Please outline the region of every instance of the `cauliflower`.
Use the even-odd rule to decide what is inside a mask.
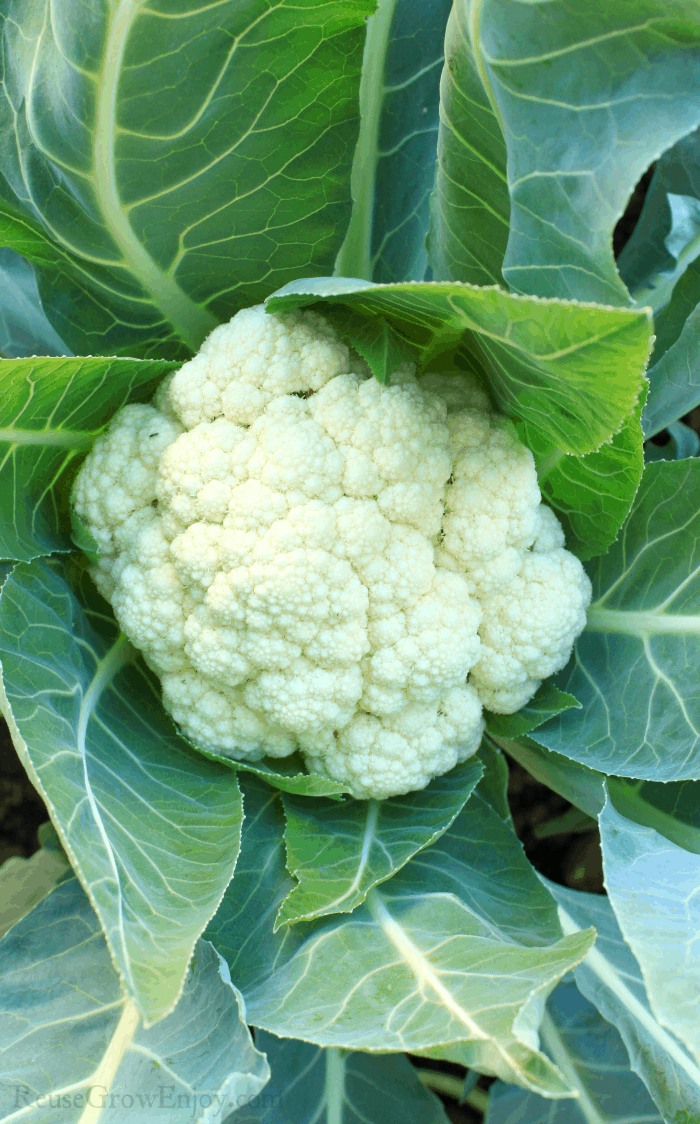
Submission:
[[[462,374],[447,372],[417,378],[409,364],[397,371],[390,387],[382,387],[321,316],[311,311],[272,316],[259,307],[244,310],[210,334],[198,355],[162,383],[153,405],[130,405],[120,410],[88,456],[74,484],[73,503],[102,551],[92,573],[124,631],[162,681],[164,705],[194,745],[242,760],[287,756],[300,748],[310,769],[346,784],[357,798],[382,798],[418,789],[476,752],[483,732],[482,706],[504,713],[516,711],[532,696],[542,679],[563,667],[584,624],[592,589],[580,563],[566,551],[558,519],[541,502],[533,459],[508,420],[493,412],[482,389]]]

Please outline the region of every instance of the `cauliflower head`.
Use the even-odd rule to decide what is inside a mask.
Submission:
[[[128,405],[117,413],[84,462],[73,489],[74,506],[100,546],[93,576],[125,633],[161,679],[165,707],[194,745],[239,759],[287,756],[299,748],[311,770],[345,783],[357,798],[381,798],[416,790],[476,752],[483,732],[482,707],[509,714],[528,702],[543,678],[562,668],[584,623],[592,589],[579,561],[564,549],[564,536],[556,516],[541,503],[533,458],[508,420],[493,411],[483,390],[460,373],[429,374],[418,380],[409,364],[396,371],[391,387],[382,387],[324,319],[312,310],[272,316],[262,306],[246,309],[212,332],[197,355],[161,385],[152,405]]]

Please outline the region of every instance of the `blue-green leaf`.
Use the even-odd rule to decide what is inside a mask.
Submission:
[[[233,987],[225,964],[208,942],[198,941],[178,1006],[172,1015],[146,1030],[132,1001],[125,998],[98,920],[78,882],[73,877],[55,889],[5,936],[0,944],[0,974],[3,998],[3,1037],[0,1046],[0,1120],[41,1124],[54,1119],[64,1124],[117,1124],[122,1121],[168,1120],[172,1124],[216,1124],[232,1108],[244,1106],[260,1092],[270,1074],[264,1057],[253,1045],[244,1020],[245,1013],[239,992]]]
[[[557,685],[580,700],[582,709],[566,711],[532,733],[535,741],[602,772],[658,781],[700,778],[700,690],[696,668],[700,653],[700,581],[696,561],[700,529],[700,461],[694,458],[682,461],[660,461],[648,465],[632,510],[620,536],[607,555],[588,566],[594,590],[585,631],[575,644],[573,659],[557,679]]]
[[[262,1094],[234,1116],[227,1124],[281,1124],[281,1112],[285,1124],[448,1124],[448,1119],[439,1101],[421,1085],[411,1064],[401,1055],[376,1056],[334,1048],[324,1049],[296,1040],[280,1039],[259,1029],[256,1033],[256,1046],[265,1053],[273,1075]]]
[[[89,357],[85,358],[31,358],[0,361],[0,557],[27,560],[53,552],[72,550],[71,524],[67,494],[77,462],[88,451],[97,435],[116,410],[129,401],[145,401],[152,395],[159,381],[176,365],[171,362]]]
[[[69,350],[48,322],[41,303],[34,272],[30,264],[13,251],[5,248],[0,251],[0,358],[23,358],[34,355],[68,355]]]
[[[660,1025],[650,1009],[639,966],[622,935],[608,899],[603,896],[573,891],[548,881],[548,888],[559,905],[559,915],[565,932],[574,934],[586,926],[594,925],[598,933],[595,946],[574,970],[577,983],[583,994],[620,1033],[629,1054],[631,1067],[642,1079],[667,1124],[700,1124],[700,1068],[673,1035]]]
[[[17,566],[3,588],[0,604],[0,655],[6,699],[4,709],[20,759],[45,801],[62,842],[98,914],[124,985],[149,1025],[170,1012],[176,1003],[195,942],[215,911],[233,873],[240,840],[242,805],[235,773],[195,753],[175,732],[161,705],[156,680],[139,662],[86,575],[72,588],[56,562],[34,562]]]
[[[661,1024],[674,1032],[700,1063],[700,956],[697,939],[700,928],[700,855],[688,852],[650,827],[641,826],[626,818],[608,801],[599,817],[606,886],[611,903],[622,932],[640,964],[652,1010]]]
[[[553,904],[527,862],[511,827],[475,794],[451,826],[433,845],[422,850],[388,881],[369,891],[366,901],[352,913],[272,930],[277,910],[293,885],[284,865],[279,799],[257,781],[243,779],[246,816],[241,854],[236,876],[206,934],[225,957],[243,994],[250,1022],[278,1035],[298,1038],[321,1045],[381,1052],[455,1049],[475,1067],[556,1097],[568,1095],[568,1086],[535,1046],[535,1033],[543,1000],[555,982],[587,952],[593,936],[579,933],[572,941],[561,940]]]
[[[35,262],[44,309],[59,334],[75,352],[181,357],[197,347],[217,322],[262,299],[271,289],[300,274],[331,272],[350,214],[350,170],[358,126],[358,95],[366,17],[374,10],[374,0],[284,0],[272,6],[264,0],[225,0],[205,6],[152,4],[49,5],[47,0],[6,0],[2,7],[4,79],[0,101],[0,143],[5,221],[2,242]]]
[[[439,88],[445,28],[452,0],[379,0],[376,13],[369,19],[360,92],[360,132],[352,170],[353,211],[347,234],[335,267],[340,275],[384,282],[423,280],[427,264],[425,241],[428,225],[429,199],[434,180],[439,109]]]
[[[489,1105],[483,1124],[664,1124],[640,1079],[630,1071],[629,1060],[624,1044],[616,1031],[581,994],[573,980],[567,979],[557,987],[550,997],[541,1029],[541,1037],[545,1049],[567,1075],[579,1095],[577,1100],[552,1102],[499,1081],[489,1089]]]
[[[304,796],[285,795],[283,801],[286,822],[285,835],[288,868],[298,883],[280,907],[277,924],[306,920],[334,913],[349,913],[364,901],[371,888],[391,877],[418,851],[434,842],[448,828],[471,795],[483,772],[480,761],[473,759],[434,779],[424,790],[385,800],[347,800],[342,802],[310,799]]]

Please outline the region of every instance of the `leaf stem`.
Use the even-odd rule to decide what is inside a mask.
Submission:
[[[417,1069],[416,1072],[419,1080],[424,1086],[444,1095],[452,1098],[459,1103],[465,1103],[482,1113],[487,1112],[489,1101],[488,1093],[476,1087],[463,1097],[464,1080],[453,1075],[426,1069]]]
[[[343,1124],[343,1115],[345,1072],[345,1052],[337,1047],[329,1047],[326,1052],[325,1100],[326,1106],[326,1124]]]
[[[135,1005],[131,1000],[127,1000],[119,1022],[102,1059],[91,1081],[87,1098],[88,1102],[77,1124],[96,1124],[105,1106],[105,1100],[124,1055],[132,1041],[140,1023],[140,1015]],[[101,1100],[99,1103],[92,1101],[92,1091],[96,1089]]]
[[[385,86],[385,67],[389,41],[397,0],[380,0],[376,12],[368,20],[359,99],[360,111],[360,130],[351,173],[352,213],[347,233],[336,262],[335,275],[368,280],[372,280],[371,246],[374,214],[376,173],[379,151],[379,133]]]

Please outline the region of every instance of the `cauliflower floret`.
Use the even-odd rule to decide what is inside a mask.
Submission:
[[[102,551],[92,573],[123,629],[161,679],[164,705],[187,737],[202,750],[248,760],[286,756],[300,748],[310,769],[345,783],[355,796],[381,798],[417,789],[477,751],[484,726],[482,706],[501,712],[515,711],[531,697],[542,679],[562,667],[584,622],[591,586],[579,562],[563,549],[564,535],[554,514],[541,503],[533,459],[508,420],[493,413],[483,386],[459,372],[435,372],[417,380],[414,366],[404,363],[388,387],[381,387],[320,315],[308,311],[276,316],[253,307],[213,332],[195,358],[162,382],[152,406],[129,406],[120,411],[85,461],[74,486],[73,503]]]

